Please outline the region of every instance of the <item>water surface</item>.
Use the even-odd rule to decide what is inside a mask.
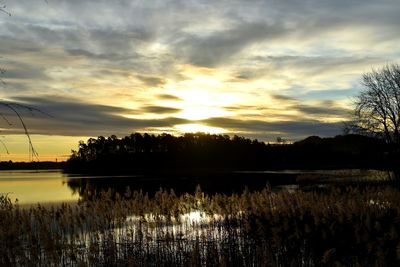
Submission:
[[[14,170],[0,171],[0,194],[7,194],[14,201],[18,198],[18,203],[23,204],[41,203],[54,202],[75,201],[79,198],[79,194],[74,194],[66,184],[67,180],[66,176],[59,170],[42,170],[38,171],[26,170]]]
[[[181,175],[172,174],[144,175],[118,175],[114,176],[88,175],[68,175],[59,170],[9,170],[0,172],[0,194],[7,194],[14,202],[17,198],[20,204],[50,203],[76,201],[88,190],[95,192],[112,188],[123,193],[128,187],[132,190],[142,190],[151,194],[162,188],[167,189],[173,188],[177,194],[186,192],[193,193],[199,183],[201,190],[210,193],[220,192],[225,193],[241,193],[246,187],[252,190],[263,188],[267,183],[278,189],[286,188],[290,190],[298,188],[298,184],[306,182],[316,184],[333,180],[340,181],[357,178],[368,179],[384,179],[388,175],[384,172],[369,170],[310,170],[248,171],[216,173]]]

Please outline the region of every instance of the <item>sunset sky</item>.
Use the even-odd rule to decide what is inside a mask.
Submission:
[[[310,135],[333,136],[342,133],[343,123],[351,114],[353,97],[361,90],[361,75],[384,64],[398,62],[400,55],[400,4],[398,0],[325,0],[207,1],[203,0],[161,1],[62,0],[0,0],[10,14],[0,13],[0,67],[7,71],[0,76],[4,83],[0,85],[1,101],[24,104],[40,109],[43,113],[19,109],[27,125],[40,160],[65,159],[80,141],[92,137],[115,134],[120,137],[136,132],[169,133],[177,134],[196,131],[239,135],[264,141],[274,141],[278,136],[294,141]],[[10,155],[0,146],[0,160],[28,160],[28,144],[18,120],[8,108],[2,107],[1,111],[6,120],[2,120],[0,140],[7,145]]]

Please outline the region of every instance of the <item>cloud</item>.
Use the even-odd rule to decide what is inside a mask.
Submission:
[[[341,119],[344,121],[348,118],[352,112],[352,109],[349,107],[343,107],[340,103],[342,102],[335,100],[319,99],[310,103],[299,98],[278,94],[270,94],[271,98],[276,102],[287,109],[294,111],[298,111],[302,115],[297,115],[297,117],[305,116],[309,117],[310,116],[320,118],[329,117],[333,117]]]
[[[84,57],[93,60],[118,60],[118,61],[122,60],[126,60],[127,58],[126,56],[116,53],[108,53],[96,54],[83,49],[66,49],[67,54],[68,53],[72,56]]]
[[[162,119],[132,119],[121,116],[123,114],[130,114],[133,110],[118,107],[85,103],[80,100],[56,96],[49,96],[45,97],[15,97],[13,100],[24,105],[32,106],[44,112],[32,112],[25,108],[18,108],[31,134],[61,135],[70,136],[89,136],[108,135],[115,134],[121,136],[129,134],[136,131],[142,131],[146,128],[169,127],[178,124],[189,123],[185,119],[170,117]],[[4,133],[22,133],[22,129],[18,127],[19,123],[18,118],[9,110],[2,108],[3,113],[14,126]],[[155,111],[162,111],[160,107],[149,107]],[[45,115],[44,113],[51,115],[49,116]]]
[[[333,101],[323,101],[323,102],[317,105],[306,105],[302,104],[296,105],[293,108],[303,113],[304,114],[310,115],[325,116],[332,116],[345,118],[350,116],[352,110],[336,106],[331,102]]]
[[[44,68],[38,68],[37,66],[20,63],[13,63],[8,65],[7,69],[3,75],[3,78],[7,80],[9,79],[18,80],[43,79],[48,80],[50,80],[50,77],[46,75],[45,70]]]
[[[48,96],[44,97],[15,97],[14,100],[23,105],[31,106],[43,112],[31,111],[23,107],[17,109],[22,116],[31,134],[63,135],[68,136],[94,136],[115,134],[120,137],[138,131],[143,132],[146,128],[155,130],[172,129],[176,125],[197,123],[226,129],[229,134],[240,134],[245,132],[247,136],[256,137],[264,141],[273,140],[278,136],[283,136],[295,140],[311,135],[328,136],[336,135],[341,133],[343,126],[341,122],[329,123],[311,119],[291,119],[283,121],[270,121],[251,119],[225,118],[219,117],[196,121],[190,121],[185,119],[173,117],[167,117],[160,119],[132,119],[122,116],[122,114],[131,114],[137,111],[118,107],[83,103],[80,100],[57,96]],[[19,125],[18,119],[12,111],[2,108],[2,112],[13,125],[4,133],[22,133],[22,129]],[[161,114],[179,111],[179,109],[159,106],[147,106],[141,111]],[[325,110],[314,109],[306,110],[309,114],[325,114]]]
[[[174,95],[168,94],[160,94],[156,96],[158,99],[163,100],[167,100],[179,101],[183,100],[179,97]]]
[[[172,113],[176,113],[182,110],[178,108],[177,108],[161,106],[148,106],[141,108],[141,112],[142,111],[146,113],[154,113],[159,114]]]
[[[288,102],[294,102],[292,101],[296,102],[299,100],[295,98],[290,96],[278,94],[273,93],[269,95],[274,99],[274,100]]]
[[[318,100],[329,99],[331,100],[350,99],[355,96],[360,89],[361,88],[361,84],[355,84],[353,88],[346,89],[342,89],[338,90],[339,89],[318,90],[312,90],[302,93],[301,97],[304,99],[313,99]]]
[[[149,76],[141,75],[137,75],[136,77],[143,82],[148,86],[153,87],[157,87],[162,85],[166,83],[165,79],[159,77]]]
[[[255,42],[270,38],[276,38],[285,34],[286,30],[280,25],[270,25],[262,23],[243,23],[243,22],[227,30],[214,32],[209,36],[204,37],[188,34],[184,36],[183,41],[178,43],[176,47],[176,54],[180,54],[184,56],[186,63],[208,67],[214,67],[222,64],[226,64],[231,62],[230,60],[249,45]]]
[[[262,134],[267,137],[274,136],[275,138],[278,136],[285,136],[297,140],[297,139],[312,135],[325,136],[333,136],[341,133],[343,128],[343,123],[325,123],[317,120],[281,121],[272,122],[259,120],[243,120],[228,118],[213,118],[202,121],[210,126],[220,127],[225,128],[234,133],[237,132],[248,132],[249,135],[257,135],[261,138]],[[269,140],[264,137],[262,140]]]

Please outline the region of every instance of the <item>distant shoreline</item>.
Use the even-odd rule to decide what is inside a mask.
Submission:
[[[3,170],[35,170],[56,169],[64,169],[65,164],[64,160],[63,162],[41,161],[43,162],[19,162],[3,161],[1,162],[0,163],[0,171]]]

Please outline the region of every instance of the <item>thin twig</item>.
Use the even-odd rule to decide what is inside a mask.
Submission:
[[[2,114],[0,114],[0,115],[4,121],[9,125],[7,126],[12,126],[12,123]]]
[[[8,15],[9,16],[11,16],[11,13],[5,10],[6,9],[6,5],[2,5],[4,6],[0,6],[0,12],[2,12]]]
[[[32,153],[32,156],[38,159],[38,155],[39,156],[33,145],[28,129],[22,117],[18,111],[15,108],[13,103],[0,103],[1,104],[6,107],[8,108],[16,114],[24,130],[24,132],[28,139],[30,153]]]
[[[9,154],[9,151],[5,143],[1,140],[0,141],[0,142],[3,146],[6,151],[7,154]]]
[[[0,68],[0,75],[2,75],[7,71],[5,69]],[[5,84],[5,83],[3,79],[1,77],[0,79],[0,84],[1,82],[4,86]]]
[[[24,104],[14,103],[9,103],[11,104],[15,107],[17,108],[24,109],[30,111],[33,115],[35,111],[36,112],[37,112],[49,117],[53,118],[55,116],[52,116],[52,115],[37,108]]]

